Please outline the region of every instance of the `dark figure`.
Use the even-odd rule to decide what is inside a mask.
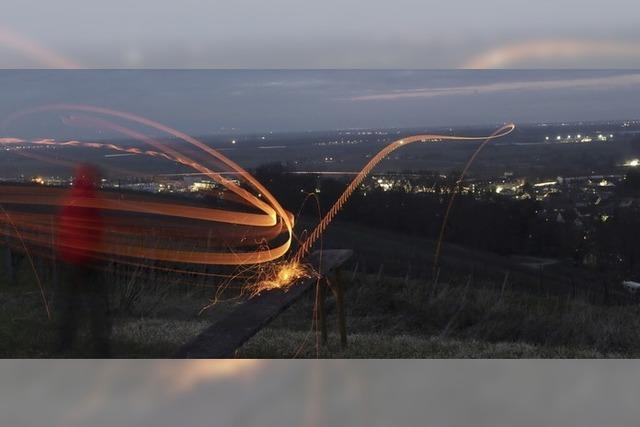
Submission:
[[[104,223],[100,213],[101,199],[96,190],[98,174],[92,166],[81,166],[76,171],[72,188],[63,204],[58,220],[57,248],[59,261],[62,263],[60,311],[59,352],[64,353],[70,350],[79,326],[78,321],[87,316],[82,313],[88,311],[92,344],[92,355],[105,357],[109,355],[109,339],[111,331],[111,323],[109,313],[108,293],[99,258],[100,249],[103,244]]]

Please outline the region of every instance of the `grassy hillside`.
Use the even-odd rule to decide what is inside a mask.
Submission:
[[[589,286],[576,278],[573,287],[567,286],[573,273],[558,266],[546,276],[518,264],[519,260],[446,245],[437,287],[431,285],[433,242],[340,222],[332,224],[324,242],[326,248],[353,248],[356,254],[341,276],[346,288],[347,327],[350,345],[343,351],[331,333],[328,347],[317,348],[311,331],[314,302],[312,293],[304,297],[237,351],[239,357],[404,357],[640,357],[640,310],[633,297],[616,290],[616,298],[606,300],[597,279]],[[114,313],[113,352],[118,357],[166,357],[235,307],[237,301],[231,300],[199,313],[214,294],[216,282],[210,278],[200,279],[197,286],[184,277],[180,282],[159,284],[155,275],[133,274],[129,280],[112,279],[110,285]],[[16,269],[16,279],[12,284],[0,278],[0,357],[59,356],[52,352],[56,342],[56,296],[46,274],[42,275],[48,298],[54,310],[54,321],[48,321],[30,266],[24,260]],[[60,356],[86,356],[87,332],[85,327],[72,353]],[[336,331],[335,301],[331,296],[326,306],[330,332]]]
[[[292,357],[297,354],[301,357],[414,357],[431,358],[454,357],[458,358],[497,357],[501,358],[524,357],[563,358],[636,357],[640,356],[640,308],[635,305],[613,306],[595,306],[583,300],[564,297],[543,297],[512,290],[507,285],[505,289],[485,283],[477,287],[469,277],[461,276],[447,283],[440,283],[434,291],[427,282],[366,275],[348,282],[346,296],[347,324],[349,344],[346,350],[341,349],[336,335],[331,333],[327,347],[317,346],[315,334],[310,333],[314,301],[312,294],[291,308],[238,351],[238,357]],[[330,331],[337,331],[334,299],[330,298],[327,308]]]

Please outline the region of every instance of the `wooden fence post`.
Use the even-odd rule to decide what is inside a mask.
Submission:
[[[318,323],[317,328],[321,335],[321,341],[322,345],[326,345],[327,341],[327,334],[326,315],[325,311],[326,291],[328,283],[325,277],[322,277],[317,283],[318,288],[317,293],[318,297],[317,306],[318,314],[317,312]]]
[[[338,327],[340,336],[340,340],[342,349],[346,349],[347,345],[346,324],[346,317],[344,295],[344,284],[342,278],[341,270],[339,269],[335,272],[334,288],[336,299],[337,312],[338,320]]]
[[[435,297],[436,289],[438,284],[440,272],[440,268],[438,267],[435,271],[435,273],[432,282],[430,291],[428,295],[427,294],[428,300],[429,301],[430,301]]]
[[[544,265],[540,264],[538,270],[538,287],[539,293],[542,297],[543,293],[543,266]]]
[[[354,266],[354,268],[351,277],[351,282],[353,283],[355,280],[358,272],[359,262],[356,262]]]
[[[602,279],[603,291],[603,302],[605,306],[608,306],[610,302],[609,293],[609,284],[607,280],[606,279]]]
[[[505,273],[504,279],[502,285],[500,295],[500,300],[502,300],[505,292],[505,289],[507,285],[509,279],[510,271],[507,270]]]
[[[6,280],[8,281],[8,284],[12,284],[15,280],[14,274],[12,253],[8,231],[9,231],[8,226],[6,226],[3,235],[4,235],[3,242],[5,247],[3,249],[3,261],[2,259],[3,266],[3,270],[5,273]]]
[[[409,263],[408,266],[407,272],[406,272],[404,280],[404,286],[406,287],[408,284],[410,279],[411,271],[411,263]]]
[[[377,274],[376,282],[379,283],[381,279],[383,272],[384,268],[384,264],[381,263]]]

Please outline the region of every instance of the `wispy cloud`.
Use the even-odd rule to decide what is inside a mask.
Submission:
[[[323,86],[331,82],[326,80],[313,78],[307,79],[291,78],[293,79],[284,79],[264,81],[243,83],[242,87],[261,88],[292,89],[299,89]]]
[[[353,96],[347,99],[353,101],[378,101],[387,100],[391,101],[412,98],[427,98],[447,96],[465,96],[506,92],[529,91],[543,91],[563,89],[610,89],[614,88],[640,85],[640,73],[599,77],[524,81],[506,82],[500,82],[481,84],[444,87],[427,87],[381,92],[372,94]]]
[[[491,69],[517,66],[526,61],[536,61],[536,63],[558,59],[575,63],[581,59],[588,59],[592,63],[597,63],[598,59],[606,58],[608,62],[613,58],[640,58],[640,47],[637,42],[558,39],[541,40],[533,39],[512,43],[506,43],[502,45],[498,45],[470,59],[462,68],[479,69]]]
[[[251,94],[256,90],[262,90],[282,92],[283,91],[296,91],[308,89],[316,89],[331,84],[331,81],[313,78],[309,79],[291,78],[285,78],[281,79],[278,79],[262,81],[256,81],[244,82],[238,85],[239,88],[231,92],[231,95],[236,96],[243,96]]]

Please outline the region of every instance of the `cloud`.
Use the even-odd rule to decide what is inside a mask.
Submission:
[[[640,85],[640,73],[628,74],[600,77],[525,81],[505,82],[499,82],[483,84],[442,87],[428,87],[389,91],[373,94],[354,96],[346,99],[352,101],[391,101],[414,98],[429,98],[447,96],[464,96],[510,92],[555,90],[564,89],[609,89]]]
[[[477,69],[490,69],[510,67],[529,61],[534,61],[539,64],[543,61],[555,60],[559,59],[573,63],[582,58],[595,63],[604,56],[608,60],[619,58],[637,59],[640,55],[640,46],[635,42],[623,42],[580,40],[552,39],[550,40],[528,40],[515,43],[500,44],[470,59],[462,68]]]
[[[329,83],[327,80],[311,78],[313,79],[288,79],[272,80],[260,82],[249,82],[241,84],[243,87],[260,88],[290,89],[299,89],[323,86]]]

